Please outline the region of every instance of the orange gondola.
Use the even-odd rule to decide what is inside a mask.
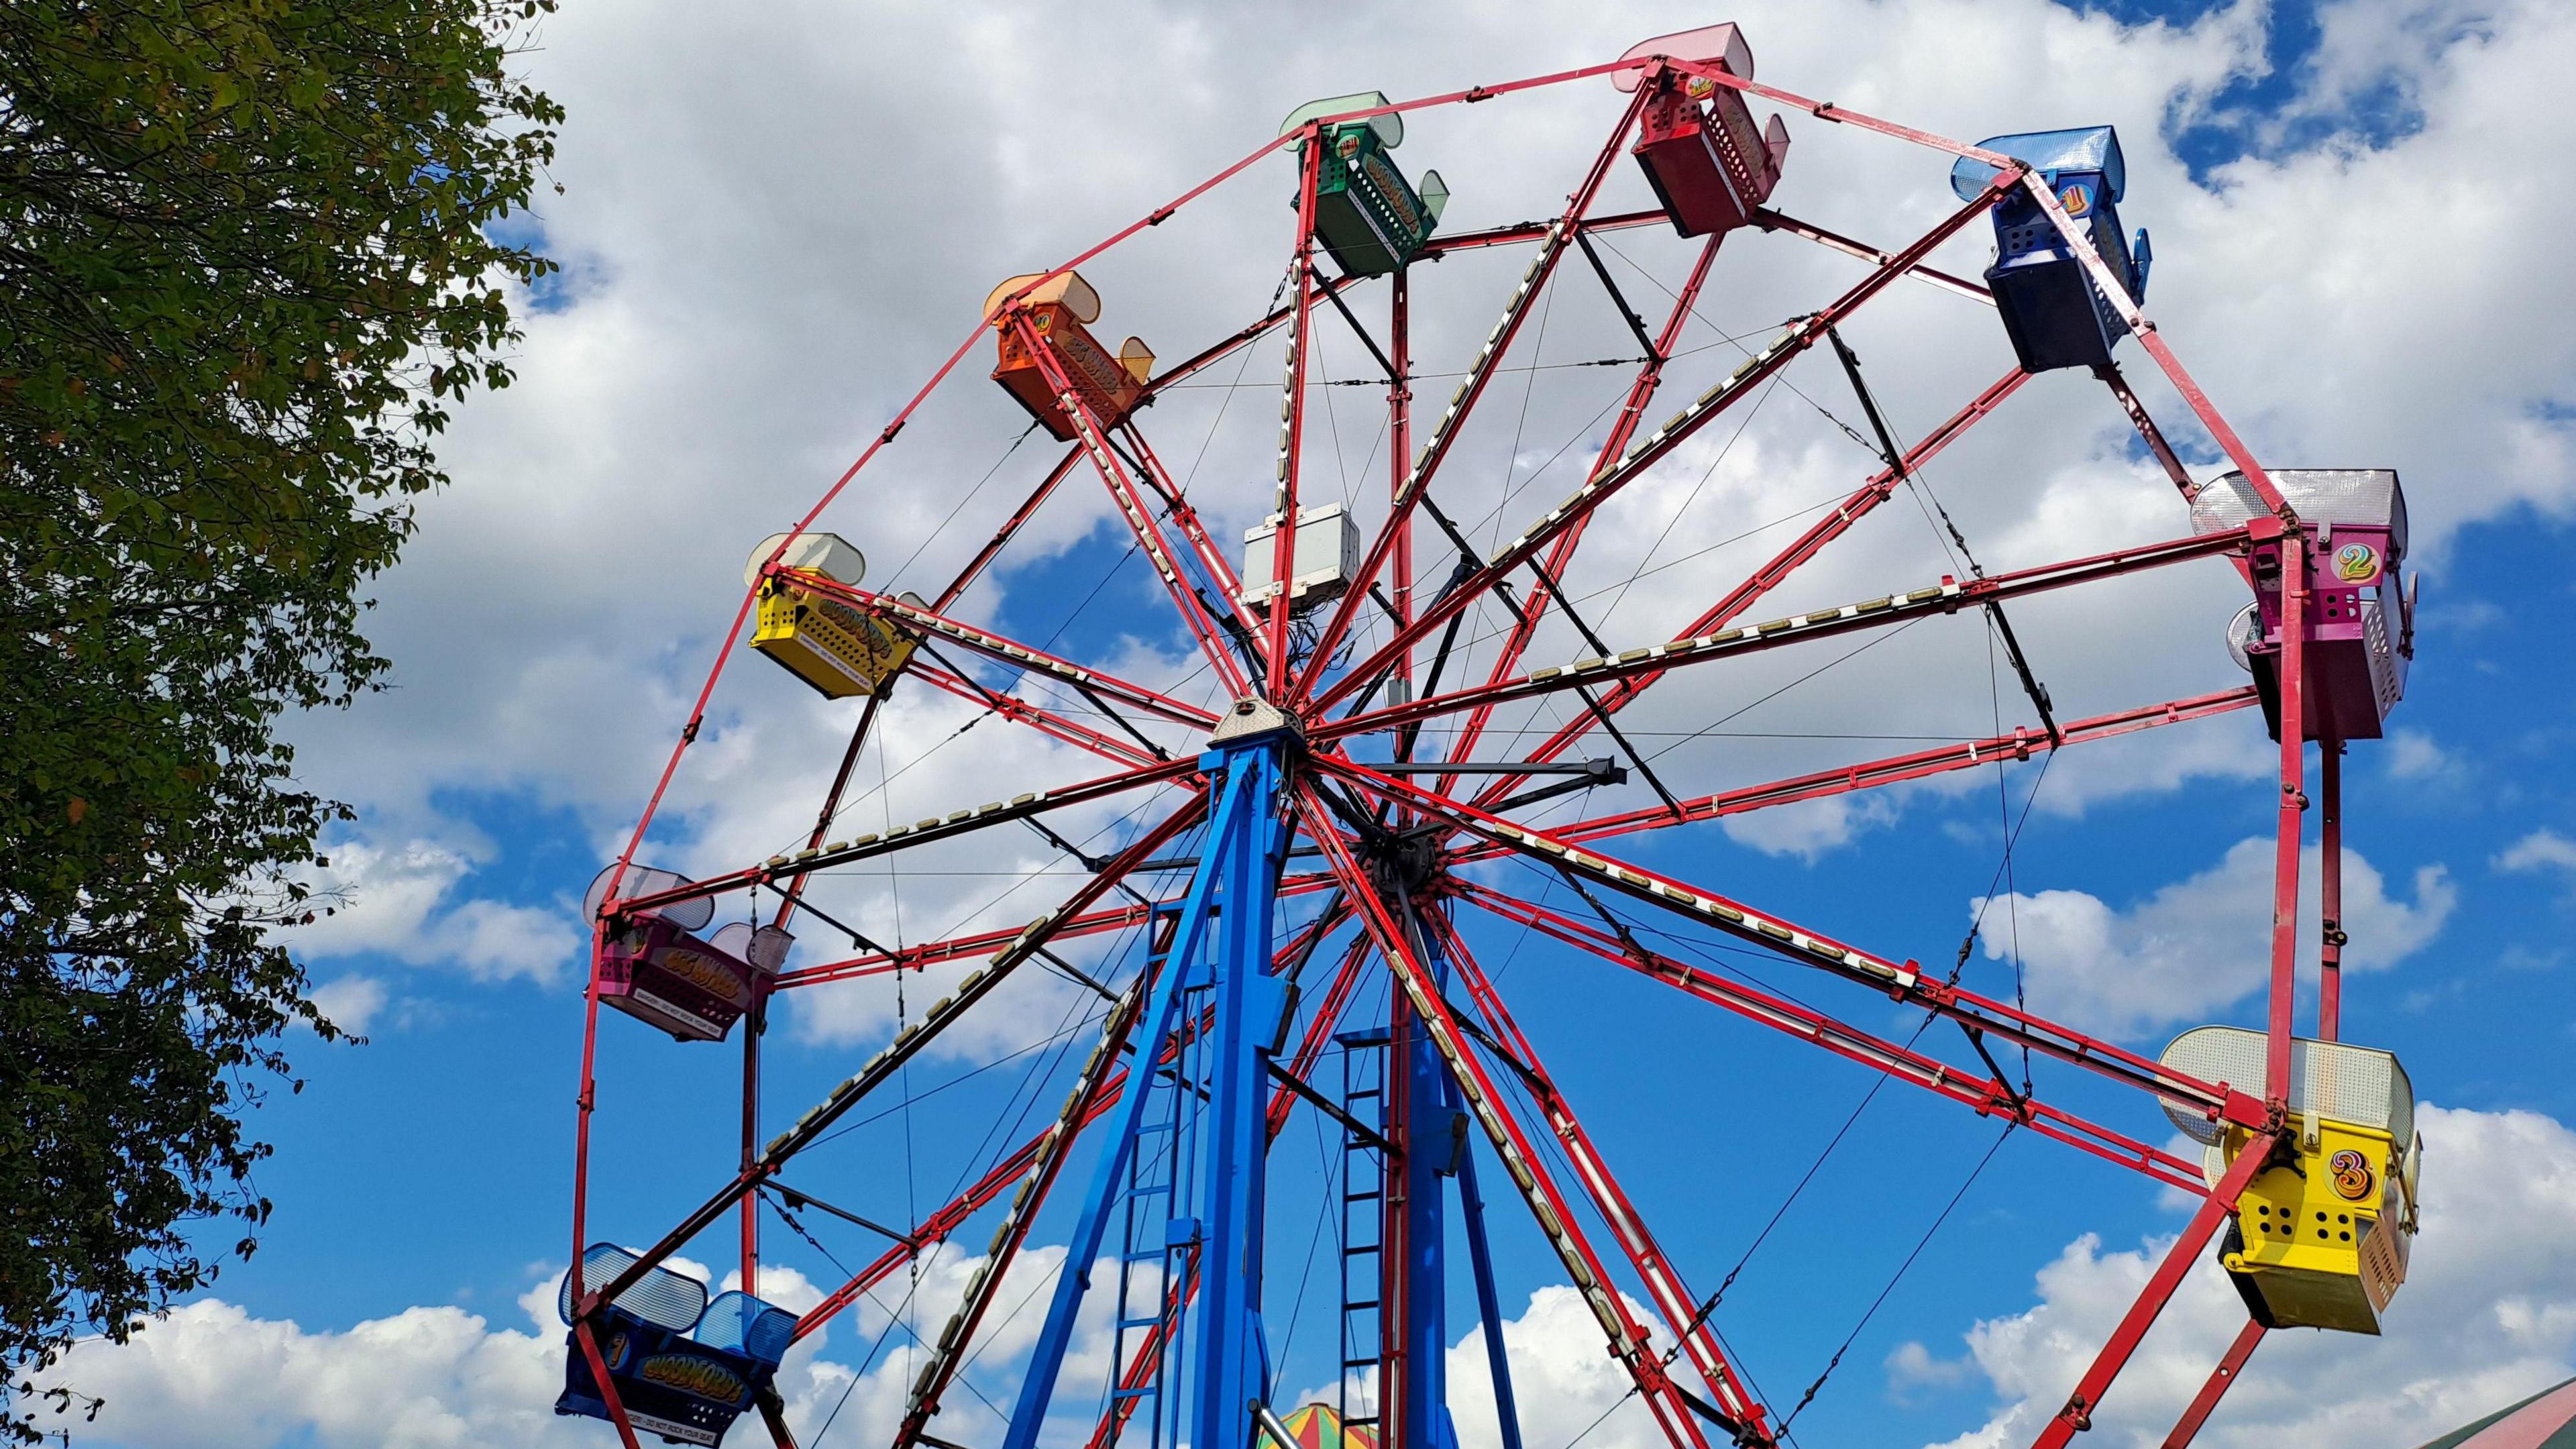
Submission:
[[[1103,425],[1116,424],[1136,405],[1150,376],[1155,354],[1138,338],[1130,336],[1113,357],[1084,326],[1099,317],[1099,296],[1078,273],[1066,271],[1040,281],[1041,274],[1025,274],[1006,279],[989,294],[984,313],[999,335],[999,357],[992,377],[1059,441],[1072,441],[1078,434],[1054,386],[1030,345],[1029,333],[1050,349],[1058,373],[1068,382],[1086,410]],[[1025,329],[1014,324],[1015,317],[1027,320]]]

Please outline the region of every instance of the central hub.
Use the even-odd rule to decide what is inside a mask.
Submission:
[[[1358,853],[1382,894],[1392,901],[1420,900],[1441,871],[1439,842],[1433,834],[1414,832],[1390,832],[1362,844]]]
[[[1285,732],[1303,741],[1303,723],[1293,714],[1273,703],[1255,696],[1246,696],[1235,701],[1220,719],[1209,738],[1210,745],[1223,744],[1277,732]]]

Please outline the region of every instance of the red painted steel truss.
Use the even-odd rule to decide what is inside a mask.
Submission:
[[[2279,541],[2290,551],[2270,1032],[2275,1057],[2288,1053],[2304,761],[2300,748],[2299,531],[2261,467],[2039,182],[2010,159],[1691,63],[1658,56],[1405,102],[1382,111],[1418,112],[1631,69],[1687,75],[1775,101],[1795,114],[1996,166],[1986,192],[1891,250],[1763,209],[1753,229],[1831,248],[1866,267],[1860,279],[1791,323],[1730,377],[1639,438],[1721,248],[1705,242],[1575,492],[1437,590],[1416,591],[1414,553],[1446,463],[1566,257],[1596,234],[1663,223],[1661,212],[1591,214],[1645,104],[1642,84],[1553,219],[1434,238],[1428,253],[1525,246],[1534,257],[1445,410],[1416,442],[1409,375],[1389,382],[1389,492],[1355,578],[1301,645],[1286,607],[1247,601],[1229,555],[1131,416],[1099,417],[1017,299],[977,326],[798,525],[809,529],[991,330],[1010,329],[1038,360],[1076,439],[932,603],[892,597],[770,562],[767,571],[925,641],[905,687],[943,692],[1095,759],[1107,772],[1011,799],[976,802],[854,844],[825,843],[879,700],[870,698],[804,849],[607,905],[610,919],[699,897],[771,891],[784,919],[812,881],[875,859],[1108,803],[1152,817],[1039,921],[797,966],[771,985],[789,991],[979,959],[982,966],[794,1127],[761,1141],[757,1031],[746,1030],[741,1167],[620,1276],[571,1288],[586,1315],[728,1215],[740,1218],[742,1282],[758,1282],[758,1202],[784,1169],[1023,967],[1068,943],[1147,928],[1167,891],[1138,869],[1179,848],[1211,806],[1196,750],[1236,698],[1266,702],[1303,737],[1288,815],[1305,858],[1279,891],[1322,906],[1279,950],[1282,970],[1316,956],[1337,963],[1310,1008],[1290,1070],[1301,1081],[1322,1058],[1364,973],[1383,973],[1445,1060],[1477,1122],[1671,1444],[1772,1443],[1779,1420],[1729,1361],[1703,1308],[1485,974],[1453,912],[1492,917],[1649,980],[1754,1023],[2204,1199],[2189,1227],[2039,1443],[2055,1446],[2080,1429],[2232,1202],[2258,1151],[2211,1189],[2198,1165],[2005,1079],[1982,1044],[2022,1048],[2050,1064],[2133,1088],[2146,1099],[2271,1134],[2283,1104],[2175,1074],[2139,1054],[1973,991],[1901,954],[1883,954],[1606,851],[1609,843],[1767,808],[1887,787],[2223,714],[2255,702],[2251,688],[2228,689],[1539,826],[1516,819],[1518,793],[1652,690],[1724,660],[1862,635]],[[1900,490],[1912,471],[2006,406],[2027,378],[2016,370],[1985,388],[1673,634],[1533,671],[1525,661],[1599,510],[1900,280],[1991,303],[1982,285],[1928,265],[1932,251],[2017,189],[2039,198],[2197,421],[2274,512],[2235,532],[2141,541],[2111,553],[1981,577],[1914,580],[1877,598],[1747,626],[1739,621]],[[958,611],[970,588],[1068,480],[1096,474],[1220,695],[1217,709],[1028,645]],[[916,1383],[898,1442],[945,1443],[928,1430],[1003,1277],[1080,1135],[1126,1091],[1133,1062],[1167,1060],[1179,1042],[1127,1042],[1151,967],[1142,964],[1109,1011],[1099,1051],[1054,1118],[801,1317],[801,1338],[1003,1201],[990,1254]],[[1469,867],[1516,860],[1684,931],[1723,938],[1962,1026],[1977,1052],[1965,1065],[1650,948],[1605,907],[1586,918],[1498,891]],[[1287,356],[1271,577],[1288,578],[1299,512],[1312,329],[1364,286],[1317,270],[1315,169],[1302,169],[1285,301],[1149,381],[1147,399],[1284,330]],[[1441,684],[1423,656],[1472,611],[1500,606],[1509,621],[1479,680]],[[736,650],[754,596],[748,593],[619,863],[631,862]],[[599,989],[594,977],[583,1057],[573,1229],[576,1264],[587,1237]],[[1582,704],[1534,749],[1486,750],[1498,709],[1539,700]],[[1487,769],[1396,774],[1354,756],[1363,741],[1393,739],[1408,760],[1430,724],[1454,730],[1433,762]],[[2116,406],[2187,495],[2195,486],[2125,378],[2101,369]],[[1268,142],[1057,270],[1067,272],[1273,155]],[[1377,852],[1391,827],[1428,844],[1417,878],[1393,886]],[[1409,369],[1407,273],[1395,273],[1382,360]],[[2260,1334],[2247,1335],[2171,1443],[2187,1439]],[[1161,1329],[1138,1342],[1118,1381],[1133,1387],[1158,1371]],[[1271,1101],[1273,1136],[1304,1099],[1283,1084]],[[1667,1343],[1657,1350],[1622,1289],[1636,1289]],[[1166,1289],[1167,1323],[1195,1291],[1194,1277]],[[1127,1410],[1113,1406],[1091,1443],[1115,1441]],[[1425,962],[1426,941],[1450,966],[1445,992]]]

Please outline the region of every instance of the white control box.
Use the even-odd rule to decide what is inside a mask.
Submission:
[[[1362,562],[1359,528],[1344,505],[1336,503],[1300,508],[1293,543],[1292,570],[1287,591],[1291,613],[1303,612],[1345,593]],[[1279,591],[1273,572],[1276,533],[1282,516],[1274,514],[1246,533],[1241,581],[1246,605],[1261,611]]]

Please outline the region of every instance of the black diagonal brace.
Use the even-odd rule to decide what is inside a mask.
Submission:
[[[1574,234],[1578,245],[1613,301],[1622,318],[1630,328],[1652,366],[1659,368],[1664,360],[1663,355],[1639,314],[1630,306],[1584,231],[1578,228]]]
[[[1626,754],[1639,773],[1656,792],[1677,820],[1684,815],[1680,802],[1652,770],[1643,754],[1627,738],[1587,685],[1579,685],[1576,692],[1598,722]],[[1614,653],[1581,617],[1561,583],[1534,555],[1528,561],[1528,566],[1556,601],[1560,610],[1599,658],[1610,658]]]
[[[1899,482],[1913,482],[1901,451],[1862,377],[1857,356],[1835,329],[1829,327],[1826,334],[1852,385],[1876,437],[1878,450]],[[2066,740],[2054,717],[2050,694],[2036,677],[1999,603],[1989,601],[1984,606],[2020,683],[2036,711],[2053,745],[2063,745]],[[1984,571],[1967,552],[1965,541],[1953,523],[1949,529],[1975,577],[1984,578]]]
[[[1375,360],[1390,385],[1397,384],[1399,380],[1396,367],[1340,295],[1340,288],[1321,287],[1325,296],[1344,319]],[[1315,280],[1321,285],[1323,279],[1318,276]]]

